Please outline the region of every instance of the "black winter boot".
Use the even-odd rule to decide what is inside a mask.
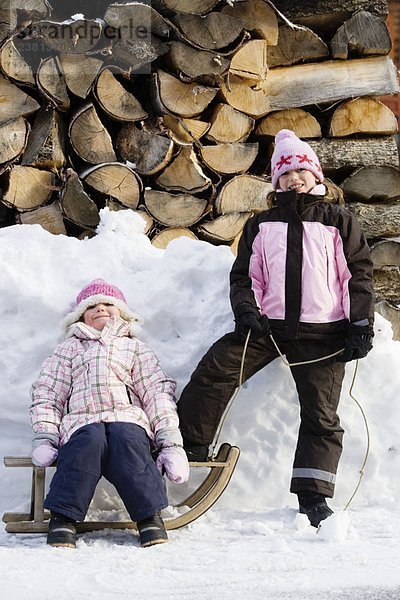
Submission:
[[[297,492],[299,503],[299,512],[302,514],[306,514],[312,526],[317,528],[321,522],[333,514],[333,512],[327,504],[326,501],[325,496],[316,492],[310,491]]]
[[[76,521],[57,513],[51,513],[51,518],[49,522],[49,526],[47,538],[47,544],[56,547],[65,547],[76,548]]]
[[[146,547],[167,542],[168,538],[164,523],[161,515],[158,513],[153,516],[137,522],[137,526],[140,538],[140,543],[141,547]]]

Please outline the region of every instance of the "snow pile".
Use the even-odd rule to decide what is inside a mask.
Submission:
[[[244,384],[228,415],[218,444],[226,441],[241,447],[241,455],[232,481],[216,507],[187,528],[170,532],[171,544],[132,556],[137,542],[131,531],[98,532],[81,536],[76,554],[55,551],[44,544],[44,536],[0,534],[0,576],[5,596],[10,600],[69,598],[74,594],[103,598],[147,597],[151,586],[150,598],[238,599],[247,593],[253,600],[287,598],[295,584],[296,598],[326,598],[317,594],[318,590],[350,586],[357,589],[352,598],[362,598],[360,588],[377,584],[386,587],[400,585],[397,563],[400,547],[398,527],[400,487],[400,402],[400,342],[393,342],[390,324],[377,314],[374,348],[365,360],[360,361],[352,393],[365,412],[371,439],[364,479],[348,510],[343,511],[358,483],[367,445],[366,427],[359,407],[349,395],[355,364],[348,364],[339,413],[346,432],[335,497],[330,503],[336,514],[321,525],[319,532],[310,527],[305,516],[297,513],[296,497],[288,492],[299,419],[299,407],[289,368],[279,359]],[[2,271],[0,286],[0,367],[3,381],[0,390],[0,455],[26,455],[30,453],[31,433],[28,416],[30,386],[44,360],[62,337],[60,322],[79,290],[90,280],[100,276],[122,288],[132,308],[145,319],[142,338],[154,349],[166,371],[178,381],[178,396],[197,363],[210,344],[234,326],[229,303],[228,275],[234,258],[229,248],[183,238],[171,242],[166,251],[155,249],[143,233],[144,221],[134,213],[103,210],[97,236],[86,240],[50,235],[38,225],[21,225],[0,229],[0,252]],[[1,464],[0,512],[29,509],[30,475],[27,469],[7,469]],[[111,515],[119,502],[114,489],[103,482],[91,508],[92,515]],[[198,482],[194,473],[188,485],[170,487],[171,501],[183,496]],[[25,574],[23,582],[16,571],[23,561]],[[58,587],[61,571],[65,593]]]

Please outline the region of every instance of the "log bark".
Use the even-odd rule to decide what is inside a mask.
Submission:
[[[151,72],[151,63],[168,52],[168,45],[155,36],[150,35],[143,39],[140,38],[134,42],[128,39],[124,39],[114,42],[111,52],[113,59],[113,64],[119,66],[129,74],[133,72],[138,74]]]
[[[0,159],[3,164],[6,163],[17,160],[25,151],[26,146],[30,129],[28,122],[22,117],[16,119],[0,125]]]
[[[309,62],[326,59],[329,55],[329,49],[327,45],[317,34],[310,29],[305,27],[296,29],[286,26],[279,27],[279,39],[277,45],[269,48],[268,55],[268,66],[271,68],[281,66],[287,66],[305,62]]]
[[[203,15],[209,12],[218,4],[219,0],[162,0],[162,3],[168,8],[173,11],[181,13],[186,13],[199,15]]]
[[[152,245],[158,248],[162,249],[166,249],[170,242],[181,237],[187,237],[193,240],[198,240],[198,238],[190,229],[186,228],[165,228],[157,233],[153,236],[151,241]]]
[[[71,169],[67,169],[66,174],[66,178],[63,190],[61,196],[61,206],[64,216],[73,223],[83,228],[95,229],[100,221],[98,208],[95,203],[84,190],[81,182],[76,172]]]
[[[37,79],[38,87],[48,100],[57,108],[62,111],[67,111],[70,107],[70,99],[68,93],[64,75],[59,62],[58,57],[51,57],[41,61],[37,75]]]
[[[242,2],[235,2],[231,5],[224,6],[220,12],[243,21],[245,30],[252,32],[256,36],[267,41],[269,46],[275,46],[278,42],[279,31],[277,15],[272,7],[264,0],[249,0]]]
[[[128,208],[136,209],[138,205],[143,187],[142,182],[138,175],[129,166],[119,163],[114,163],[110,162],[92,167],[79,175],[82,181],[107,198],[112,198],[118,201],[124,206]]]
[[[255,160],[257,156],[259,146],[258,143],[229,143],[225,144],[219,144],[212,146],[203,146],[200,150],[201,157],[204,163],[215,172],[222,174],[233,174],[242,173],[248,170]]]
[[[157,177],[156,181],[159,186],[169,191],[180,191],[189,192],[194,194],[205,190],[212,184],[211,179],[205,175],[198,161],[196,156],[191,147],[184,147],[175,158],[170,165],[165,168],[162,174]]]
[[[373,264],[375,270],[386,269],[400,269],[400,238],[384,239],[377,242],[372,245],[370,254]]]
[[[168,137],[160,135],[153,135],[141,130],[133,123],[128,123],[121,128],[116,140],[116,145],[119,156],[124,160],[134,164],[138,173],[148,175],[154,175],[160,171],[171,161],[173,154],[174,144]]]
[[[22,224],[40,224],[43,229],[54,235],[65,235],[67,234],[62,214],[59,203],[55,202],[47,206],[41,207],[28,212],[20,213],[17,220]]]
[[[69,135],[72,146],[75,151],[84,161],[94,164],[117,161],[111,137],[107,130],[100,120],[93,104],[89,103],[80,109],[72,118],[69,129]]]
[[[392,238],[380,240],[372,245],[371,250],[371,256],[374,267],[374,284],[376,299],[380,306],[375,307],[379,313],[390,320],[397,337],[399,340],[400,327],[400,237]],[[391,305],[392,302],[398,306]]]
[[[145,191],[145,204],[146,208],[151,215],[157,222],[168,227],[189,227],[195,224],[204,216],[207,206],[207,200],[201,199],[189,194],[174,194],[151,189]]]
[[[355,171],[341,184],[345,197],[351,200],[363,202],[383,202],[392,203],[393,201],[400,200],[400,169],[393,167],[382,166],[380,167],[361,167]]]
[[[394,303],[390,302],[386,300],[380,300],[375,306],[376,311],[380,314],[391,323],[393,332],[393,339],[399,342],[400,338],[400,310],[399,306]],[[399,299],[395,302],[400,302],[400,292],[397,298]]]
[[[254,128],[255,122],[252,118],[224,103],[218,103],[215,107],[210,117],[211,126],[207,133],[207,138],[217,143],[227,143],[242,142],[246,140]]]
[[[314,104],[324,104],[359,96],[368,95],[380,96],[386,94],[397,93],[399,89],[395,67],[391,59],[387,56],[343,61],[330,61],[271,69],[266,80],[255,89],[249,86],[240,78],[231,76],[228,82],[221,84],[221,92],[227,102],[235,108],[256,118],[262,117],[274,110],[281,110],[291,108],[297,108]]]
[[[16,86],[10,82],[4,77],[0,75],[0,96],[1,100],[0,125],[8,122],[8,121],[17,119],[18,117],[31,115],[40,108],[40,104],[35,100]]]
[[[29,136],[28,143],[22,158],[21,164],[34,166],[51,170],[60,170],[67,162],[65,154],[65,134],[63,121],[59,113],[51,108],[47,109],[41,108],[39,112],[36,114],[32,130]]]
[[[169,38],[171,30],[171,25],[151,6],[141,2],[130,2],[122,3],[116,2],[110,4],[104,16],[105,22],[110,26],[118,30],[118,34],[121,38],[132,42],[143,41],[148,44],[151,35],[163,39]],[[115,39],[118,39],[116,35]]]
[[[215,201],[215,210],[218,215],[233,213],[241,213],[250,212],[255,213],[270,208],[267,199],[268,195],[273,189],[273,185],[263,177],[253,176],[255,175],[244,174],[232,178],[223,186]]]
[[[261,119],[256,130],[256,135],[259,137],[267,136],[268,137],[273,137],[282,129],[290,129],[295,132],[298,137],[303,138],[321,138],[321,127],[317,119],[308,112],[299,108],[293,108],[291,109],[274,112]]]
[[[396,71],[392,60],[386,56],[342,61],[328,61],[314,64],[296,65],[291,67],[271,69],[265,84],[261,85],[262,91],[270,97],[271,109],[276,110],[305,106],[313,104],[328,103],[359,96],[367,95],[378,96],[386,94],[397,93],[399,89]]]
[[[392,46],[390,36],[387,25],[382,18],[367,11],[358,11],[347,21],[339,28],[331,42],[331,52],[332,58],[345,60],[350,56],[385,55],[389,53]]]
[[[380,16],[385,19],[388,13],[387,0],[338,0],[334,2],[330,0],[305,0],[300,3],[293,3],[293,0],[280,0],[279,5],[279,10],[290,20],[296,23],[308,26],[314,31],[324,33],[328,36],[332,36],[339,26],[345,22],[349,17],[358,10],[365,10]]]
[[[367,238],[372,240],[387,237],[396,237],[400,236],[400,203],[384,205],[353,203],[346,205],[355,215],[361,226]]]
[[[95,95],[103,109],[111,118],[122,121],[140,121],[146,118],[148,115],[134,95],[127,91],[108,68],[102,70],[96,81],[95,90]]]
[[[98,20],[78,19],[76,20],[70,19],[62,22],[58,22],[49,20],[42,20],[37,25],[39,31],[42,38],[48,47],[58,52],[69,54],[89,54],[100,50],[99,43],[102,40],[103,26],[102,22]]]
[[[158,12],[149,5],[139,2],[129,2],[125,4],[119,3],[112,3],[107,10],[104,17],[106,23],[116,31],[110,50],[114,60],[131,70],[136,71],[151,72],[150,63],[168,51],[168,45],[163,41],[170,37],[171,26]]]
[[[373,279],[376,302],[387,301],[398,306],[400,303],[400,272],[392,270],[388,271],[384,270],[375,270]]]
[[[382,135],[393,135],[398,131],[397,120],[393,112],[384,104],[377,99],[372,97],[363,97],[346,101],[339,106],[332,115],[329,130],[328,137],[344,137],[357,134]]]
[[[335,138],[316,140],[309,140],[309,144],[313,148],[320,160],[323,170],[330,171],[340,169],[354,169],[361,166],[369,167],[386,166],[392,166],[397,167],[399,164],[399,158],[396,143],[393,137],[378,137],[374,138],[364,138],[360,139],[346,138],[339,139]]]
[[[2,201],[8,206],[22,212],[35,209],[47,203],[56,187],[55,186],[56,181],[54,173],[28,166],[14,165],[8,174],[7,189],[3,196]]]

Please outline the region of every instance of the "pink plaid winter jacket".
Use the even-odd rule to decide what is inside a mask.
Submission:
[[[64,445],[76,429],[90,423],[123,421],[134,423],[144,428],[149,437],[157,448],[172,444],[182,445],[174,395],[176,383],[163,371],[154,353],[143,342],[129,336],[129,323],[117,317],[99,332],[81,322],[72,325],[69,333],[70,337],[58,345],[51,356],[44,361],[39,375],[31,389],[32,402],[30,411],[34,440],[48,440],[55,446]]]

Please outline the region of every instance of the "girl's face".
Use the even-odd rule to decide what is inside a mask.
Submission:
[[[299,193],[307,193],[317,184],[317,179],[311,171],[304,169],[296,169],[294,170],[289,170],[279,177],[279,186],[282,191],[291,191],[293,190]]]
[[[87,309],[86,310],[83,315],[83,320],[85,324],[98,330],[101,331],[109,320],[113,317],[120,317],[120,310],[111,303],[99,303]]]

